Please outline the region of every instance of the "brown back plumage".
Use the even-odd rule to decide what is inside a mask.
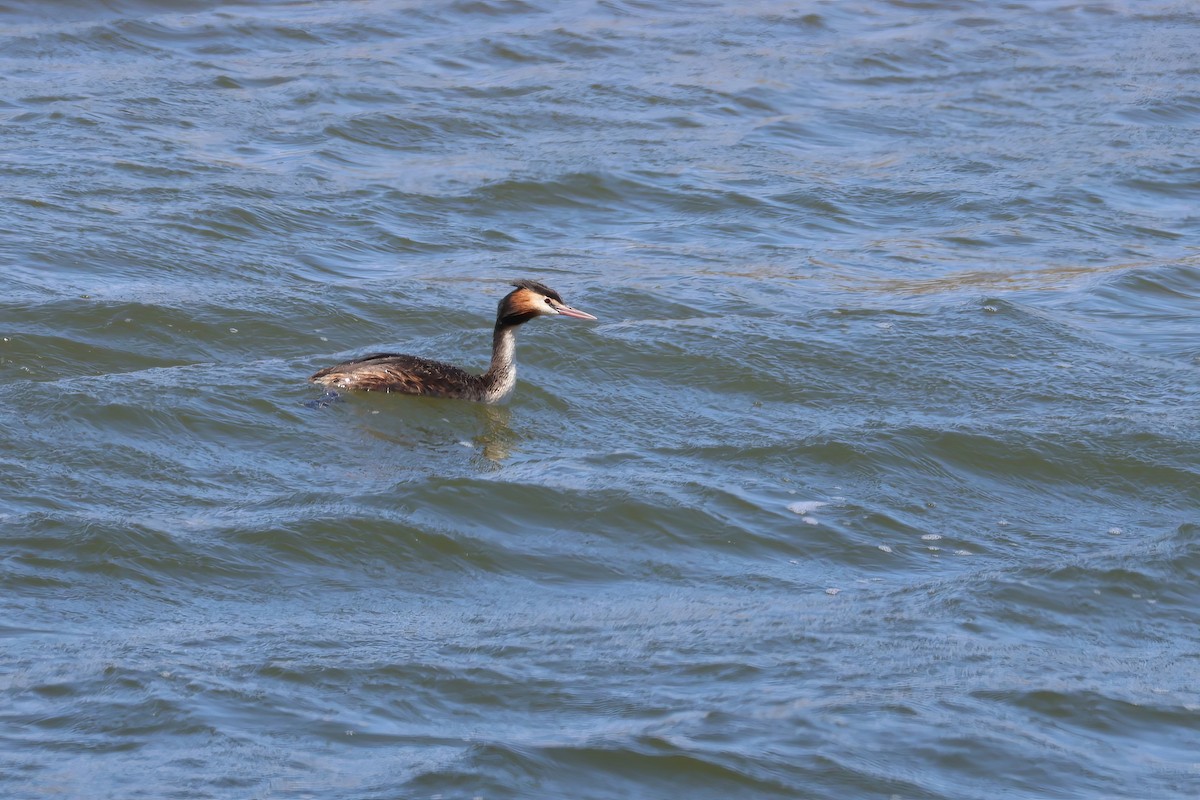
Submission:
[[[448,364],[415,356],[399,354],[377,353],[348,361],[316,372],[309,380],[335,389],[341,387],[365,391],[378,391],[438,397],[472,398],[483,392],[483,376],[472,374]]]

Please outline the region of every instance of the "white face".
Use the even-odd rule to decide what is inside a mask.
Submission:
[[[536,313],[550,315],[559,315],[571,318],[589,320],[596,320],[594,316],[585,312],[575,309],[559,301],[539,293],[531,291],[527,293],[532,296],[538,308]]]
[[[562,303],[546,296],[535,293],[531,293],[534,297],[536,302],[541,310],[541,313],[546,314],[556,315],[560,313],[559,309],[563,307]]]

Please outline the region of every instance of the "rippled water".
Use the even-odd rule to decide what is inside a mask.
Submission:
[[[4,797],[207,798],[1190,798],[1200,794],[1200,380],[1200,167],[1200,10],[1183,2],[541,2],[0,2],[0,792]],[[318,404],[310,372],[357,353],[397,349],[483,368],[495,304],[512,278],[541,279],[600,322],[538,321],[522,330],[518,391],[503,408],[383,395]]]

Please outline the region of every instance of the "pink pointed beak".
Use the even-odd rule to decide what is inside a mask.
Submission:
[[[565,305],[555,305],[554,307],[558,314],[572,318],[586,320],[596,320],[597,318],[592,315]]]

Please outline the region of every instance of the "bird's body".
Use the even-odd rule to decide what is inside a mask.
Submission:
[[[579,319],[595,319],[595,317],[565,305],[557,293],[541,284],[530,281],[520,281],[513,285],[517,287],[500,301],[493,337],[493,350],[490,368],[480,376],[448,364],[407,354],[376,353],[325,368],[311,376],[310,381],[334,389],[389,392],[495,403],[507,396],[514,388],[516,379],[515,352],[516,329],[522,324],[538,316],[558,315]]]

